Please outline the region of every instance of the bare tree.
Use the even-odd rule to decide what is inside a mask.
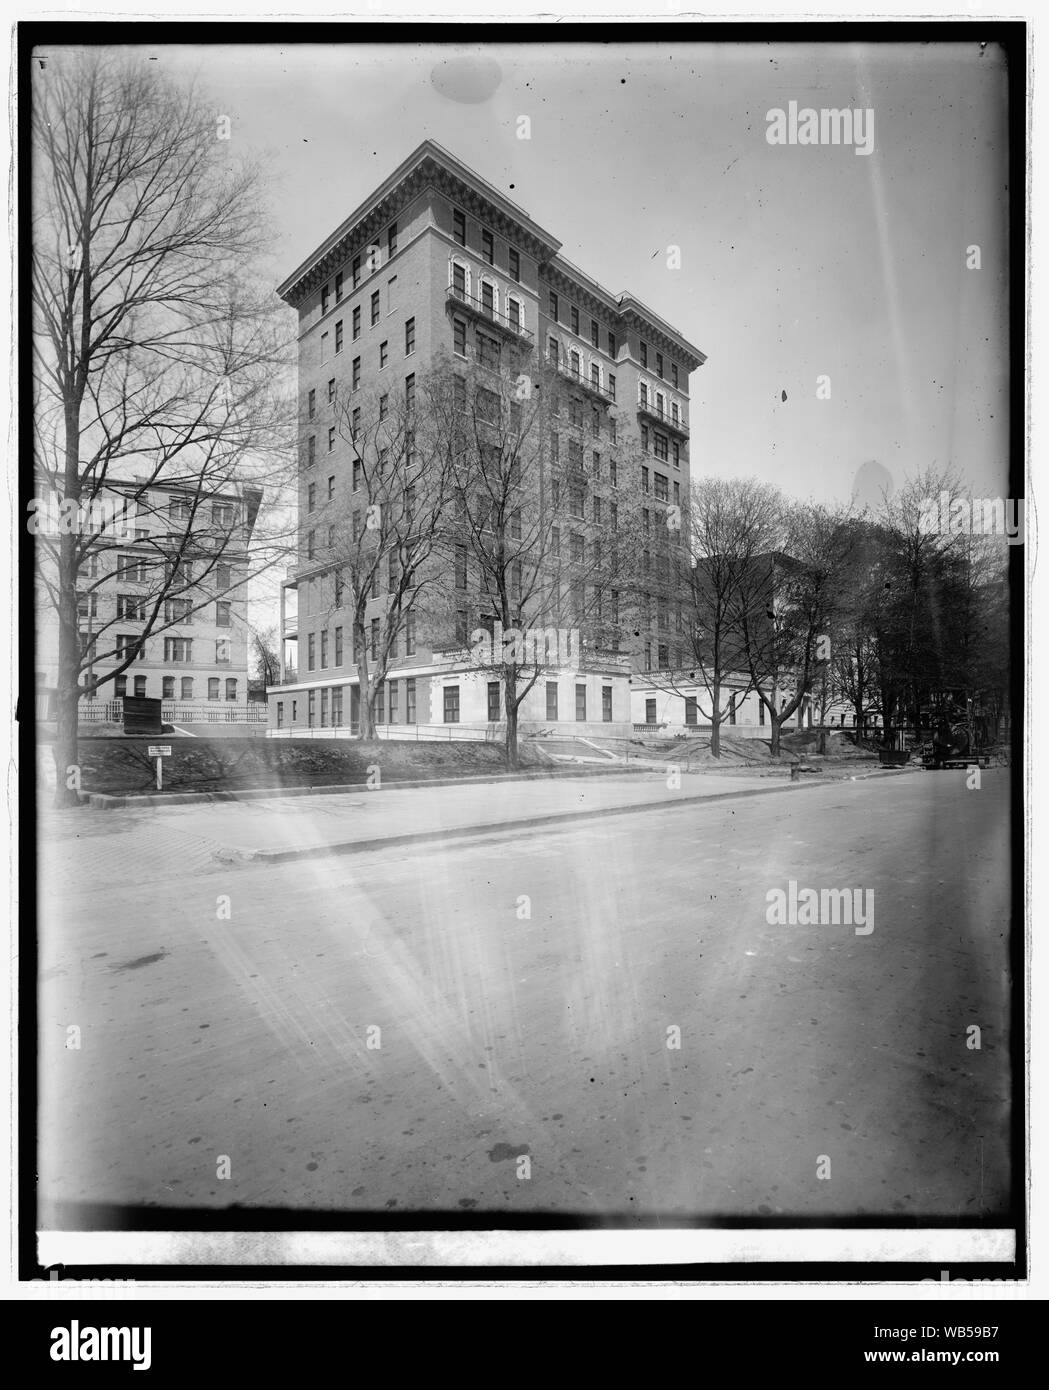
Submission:
[[[233,168],[207,109],[192,90],[179,91],[143,62],[95,49],[52,56],[34,72],[33,282],[37,480],[69,506],[68,525],[38,530],[37,567],[58,619],[57,738],[55,748],[59,805],[75,803],[77,793],[66,785],[66,769],[76,764],[78,700],[131,666],[144,639],[174,622],[170,606],[229,560],[242,563],[247,512],[258,512],[258,499],[241,492],[243,506],[216,513],[212,498],[238,494],[244,480],[257,486],[281,455],[288,412],[279,390],[286,349],[276,320],[250,270],[267,234],[259,209],[259,177],[251,168]],[[81,583],[101,584],[97,565],[128,539],[90,518],[104,510],[115,490],[152,523],[130,539],[141,566],[136,643],[104,649],[105,631],[81,631]],[[177,509],[160,518],[154,488],[175,483],[181,487]],[[99,676],[94,664],[106,656],[118,663]]]
[[[535,373],[509,350],[467,379],[450,364],[444,368],[445,390],[433,400],[432,425],[449,444],[451,504],[444,533],[454,586],[445,603],[451,644],[471,647],[475,668],[489,670],[501,684],[507,766],[518,766],[520,708],[543,671],[568,663],[581,670],[589,654],[618,652],[621,627],[620,588],[636,547],[619,543],[636,525],[629,486],[609,492],[614,465],[606,403],[580,385],[578,390],[550,363]],[[481,626],[469,628],[473,613]]]
[[[844,609],[845,579],[854,560],[856,536],[847,508],[829,509],[818,504],[796,503],[784,507],[780,548],[754,560],[738,578],[736,620],[749,676],[769,716],[771,752],[778,756],[782,727],[823,679]]]
[[[417,627],[432,612],[429,597],[442,578],[442,521],[448,501],[448,478],[453,441],[434,426],[441,416],[445,385],[442,373],[406,381],[404,394],[391,401],[388,394],[346,396],[336,400],[337,430],[349,442],[353,456],[350,500],[330,516],[322,505],[315,525],[323,530],[316,553],[321,560],[330,613],[348,609],[360,692],[360,737],[374,739],[378,698],[392,662],[403,641],[407,655]],[[384,600],[381,616],[368,606],[382,596]]]
[[[688,668],[656,675],[655,682],[680,694],[684,687],[704,689],[707,698],[697,697],[697,714],[711,726],[711,755],[721,757],[721,727],[742,691],[744,696],[752,687],[739,626],[739,598],[758,557],[769,552],[776,538],[780,503],[777,491],[754,480],[705,479],[694,481],[684,520],[691,562],[683,578]]]

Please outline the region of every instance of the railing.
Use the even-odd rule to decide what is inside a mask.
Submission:
[[[161,710],[162,721],[167,723],[268,724],[268,705],[259,701],[241,703],[229,701],[187,702],[163,700]],[[81,700],[78,709],[78,723],[123,723],[123,700]]]
[[[499,742],[502,736],[497,726],[454,723],[436,725],[412,723],[376,724],[376,738],[391,741],[446,741]],[[348,725],[272,728],[267,737],[278,739],[343,739],[360,737],[360,726],[357,720]]]
[[[653,404],[639,403],[637,409],[638,414],[649,419],[658,425],[678,434],[686,440],[690,437],[689,428],[683,418],[674,419],[671,414],[660,410]]]
[[[573,368],[559,357],[556,359],[548,352],[547,361],[555,365],[560,375],[604,401],[610,403],[615,403],[616,397],[614,391],[585,376],[582,371]]]
[[[465,290],[453,284],[448,287],[448,297],[474,314],[531,345],[534,341],[534,335],[522,325],[519,319],[514,319],[496,310],[493,304],[489,304],[469,294]]]

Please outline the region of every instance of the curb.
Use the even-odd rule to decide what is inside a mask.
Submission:
[[[104,810],[127,808],[143,809],[186,804],[246,801],[269,798],[330,794],[366,793],[371,790],[365,784],[359,783],[310,785],[207,792],[159,793],[151,795],[83,792],[79,795],[81,804]],[[648,767],[630,767],[626,765],[604,766],[599,765],[576,768],[552,765],[526,772],[491,774],[447,778],[391,780],[386,783],[386,789],[391,790],[585,777],[627,773],[634,774],[653,771]]]
[[[240,850],[232,848],[218,851],[216,857],[227,862],[242,863],[279,863],[311,858],[348,855],[456,840],[498,837],[510,831],[551,827],[561,824],[652,811],[662,811],[683,805],[699,805],[793,791],[835,784],[844,778],[824,778],[820,780],[749,789],[678,798],[671,802],[655,802],[533,816],[489,826],[476,825],[323,845],[267,850]],[[871,777],[883,775],[882,771],[865,774]]]

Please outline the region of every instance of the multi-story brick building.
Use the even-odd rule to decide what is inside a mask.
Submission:
[[[88,690],[79,710],[82,721],[115,716],[111,703],[124,695],[163,699],[165,719],[205,720],[221,706],[222,718],[246,718],[248,692],[247,551],[263,494],[258,487],[240,486],[200,495],[191,481],[113,480],[80,513],[77,524],[93,535],[78,577],[78,613],[82,648],[95,657],[84,668]],[[50,561],[48,542],[57,543],[56,508],[44,505],[36,516],[40,572],[36,588],[36,676],[40,717],[48,719],[58,672],[58,617],[46,584]],[[106,677],[119,663],[118,652],[137,647],[135,661],[120,676]]]
[[[299,561],[282,590],[282,684],[270,689],[271,728],[282,732],[354,726],[359,688],[351,628],[332,577],[334,532],[354,502],[356,447],[340,428],[338,413],[385,392],[399,400],[444,355],[468,376],[512,355],[524,373],[558,373],[565,405],[544,447],[590,482],[572,505],[579,538],[615,525],[617,491],[632,490],[639,533],[632,541],[645,564],[629,617],[603,651],[590,650],[570,666],[546,672],[521,709],[522,726],[564,722],[628,729],[630,722],[630,671],[680,663],[682,648],[674,574],[681,560],[682,532],[667,515],[687,502],[690,472],[689,379],[705,356],[670,325],[628,293],[613,295],[561,255],[561,243],[494,187],[433,142],[426,141],[281,284],[279,294],[298,311],[300,420]],[[491,725],[499,719],[499,690],[438,632],[407,632],[382,695],[378,723]],[[368,625],[380,623],[387,603],[380,592],[369,601]],[[475,605],[467,625],[486,616]]]

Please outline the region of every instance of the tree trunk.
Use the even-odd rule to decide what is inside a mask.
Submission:
[[[710,752],[713,757],[720,758],[721,754],[720,733],[721,720],[720,701],[720,682],[715,679],[712,691],[712,707]]]
[[[374,692],[370,689],[366,631],[364,623],[354,622],[354,639],[358,656],[357,662],[359,699],[359,736],[362,740],[375,738],[374,712],[373,707]]]
[[[780,749],[780,737],[783,720],[776,712],[770,710],[770,746],[771,756],[775,758],[779,755]]]
[[[505,753],[507,767],[515,771],[519,766],[518,721],[518,704],[516,690],[517,683],[516,668],[508,667],[504,669],[504,703],[506,715]]]
[[[60,536],[58,576],[58,630],[59,645],[56,702],[57,725],[54,752],[56,767],[55,806],[61,807],[79,806],[79,791],[66,783],[72,778],[72,769],[78,766],[78,715],[80,692],[79,682],[81,661],[77,585],[77,571],[73,562],[78,536],[64,533]],[[79,404],[67,401],[65,412],[65,454],[64,475],[65,497],[80,500],[79,464]]]

